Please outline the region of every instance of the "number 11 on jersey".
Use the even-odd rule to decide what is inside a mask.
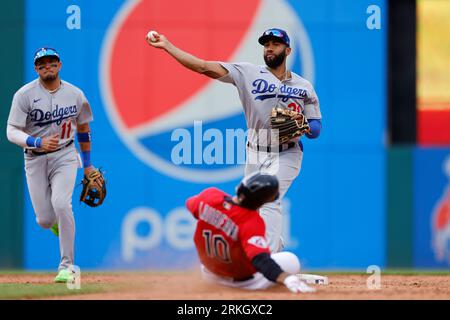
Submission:
[[[64,122],[62,125],[61,139],[68,139],[70,138],[71,128],[71,121],[67,121],[69,122]],[[65,137],[66,131],[67,129],[67,134]]]

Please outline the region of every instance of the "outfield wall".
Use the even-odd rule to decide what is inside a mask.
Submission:
[[[35,49],[41,46],[53,46],[60,52],[63,65],[61,77],[82,89],[91,103],[95,119],[92,125],[93,146],[92,157],[94,164],[105,169],[108,182],[108,195],[104,205],[94,209],[79,204],[77,200],[81,187],[76,187],[73,206],[77,224],[76,247],[76,263],[85,269],[185,269],[198,263],[192,241],[194,222],[184,207],[184,199],[212,184],[231,193],[242,176],[243,167],[230,162],[238,160],[244,151],[232,134],[243,132],[246,127],[235,88],[192,73],[184,69],[164,53],[149,47],[144,38],[149,29],[157,30],[169,37],[176,45],[205,59],[229,61],[248,61],[263,65],[262,48],[256,41],[259,34],[268,27],[281,26],[291,34],[293,51],[288,67],[312,82],[319,96],[323,118],[323,132],[318,140],[304,142],[304,156],[301,173],[284,199],[284,236],[288,249],[299,255],[305,267],[325,269],[365,269],[368,265],[391,266],[432,266],[430,252],[421,254],[420,248],[429,250],[430,230],[423,231],[418,219],[430,219],[432,202],[442,194],[442,174],[435,170],[426,175],[437,188],[417,190],[416,182],[424,179],[421,170],[427,151],[407,147],[403,150],[386,147],[387,118],[386,5],[384,1],[273,1],[269,0],[235,1],[241,10],[235,12],[233,4],[204,0],[170,3],[161,0],[147,1],[110,1],[105,8],[104,2],[79,1],[76,8],[64,2],[28,0],[25,7],[25,19],[22,83],[35,79],[32,60]],[[48,231],[42,230],[36,223],[26,187],[22,186],[24,201],[11,201],[14,205],[24,204],[23,238],[13,244],[23,248],[23,267],[30,270],[54,269],[59,261],[58,240]],[[191,150],[191,164],[174,164],[172,155],[181,142]],[[381,10],[381,29],[368,29],[369,5],[377,5]],[[12,150],[4,162],[23,165],[19,151],[3,139],[2,150]],[[428,201],[420,213],[415,208],[421,204],[411,202],[417,192],[428,195]],[[17,174],[7,180],[23,186],[23,175]],[[5,257],[20,251],[8,244]],[[2,228],[18,222],[22,215],[18,214],[13,223],[6,219]],[[7,106],[13,91],[2,95]],[[9,207],[9,214],[21,212],[20,207]],[[183,135],[175,137],[174,132],[181,127]],[[184,14],[193,7],[197,9],[190,15]],[[5,107],[2,123],[6,122],[7,112]],[[418,240],[421,231],[429,233]],[[394,191],[404,191],[400,198]]]

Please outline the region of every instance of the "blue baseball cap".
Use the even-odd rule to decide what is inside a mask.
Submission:
[[[58,58],[59,61],[60,59],[59,55],[55,49],[47,47],[41,47],[43,48],[39,48],[35,53],[34,58],[34,64],[36,65],[37,60],[43,57],[50,56],[52,56]]]
[[[272,28],[267,30],[259,37],[258,42],[262,45],[264,45],[267,41],[271,39],[275,39],[280,41],[287,45],[289,48],[290,46],[290,40],[287,34],[284,30],[276,28]]]

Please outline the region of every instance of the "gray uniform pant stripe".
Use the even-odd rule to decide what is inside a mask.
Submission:
[[[273,153],[259,152],[247,147],[247,156],[245,170],[245,177],[256,171],[269,174],[276,175],[279,181],[279,187],[280,197],[276,202],[267,203],[260,208],[259,212],[265,223],[266,229],[266,236],[271,252],[277,252],[283,249],[282,233],[283,225],[283,221],[281,201],[294,180],[298,175],[300,171],[303,154],[298,145],[281,153]]]

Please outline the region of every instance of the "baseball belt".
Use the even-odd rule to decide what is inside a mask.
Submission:
[[[71,145],[74,141],[75,140],[72,140],[68,142],[68,143],[61,147],[55,150],[50,151],[46,152],[41,152],[35,151],[31,149],[25,149],[24,153],[27,154],[36,155],[34,156],[39,156],[56,152],[61,150]]]
[[[256,145],[249,143],[248,141],[247,146],[254,150],[258,151],[262,151],[270,153],[271,152],[275,152],[278,147],[278,152],[286,151],[287,150],[295,146],[296,144],[295,142],[291,142],[279,145],[275,147],[267,146]]]

